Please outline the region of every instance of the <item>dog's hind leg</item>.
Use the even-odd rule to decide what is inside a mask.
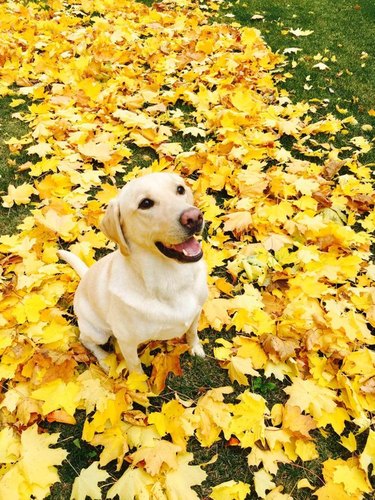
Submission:
[[[103,349],[100,345],[104,345],[108,340],[111,335],[110,332],[108,333],[101,331],[94,327],[89,323],[85,321],[79,321],[80,336],[79,340],[86,348],[94,354],[103,370],[107,373],[109,372],[109,366],[105,363],[105,359],[108,357],[109,353]]]
[[[129,372],[133,372],[144,373],[141,364],[140,360],[138,356],[137,348],[138,346],[136,344],[118,340],[118,336],[117,335],[118,344],[120,348],[122,354],[126,363],[127,368]]]

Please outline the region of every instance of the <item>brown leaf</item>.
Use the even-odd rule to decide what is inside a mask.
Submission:
[[[68,414],[65,410],[61,409],[59,409],[50,413],[46,416],[46,420],[49,422],[57,422],[69,424],[74,425],[76,424],[76,421],[74,417]]]
[[[330,199],[323,193],[319,191],[317,191],[313,193],[312,196],[321,206],[326,207],[331,207],[332,203]]]
[[[366,394],[370,394],[374,395],[375,393],[375,377],[371,377],[373,378],[368,379],[360,388],[361,391]]]
[[[327,162],[324,166],[322,173],[322,176],[326,179],[331,179],[337,174],[344,164],[344,161],[340,160],[333,159],[328,161]]]
[[[309,432],[317,427],[315,421],[311,416],[302,414],[300,408],[296,406],[285,405],[283,412],[283,418],[282,427],[287,429],[293,433],[296,438],[302,437],[311,439]]]
[[[262,346],[264,350],[274,362],[284,361],[292,357],[295,357],[296,353],[295,351],[298,346],[298,342],[292,339],[284,340],[274,335],[270,334],[264,334],[261,339]]]
[[[157,394],[161,393],[164,390],[167,377],[170,372],[178,376],[182,375],[182,369],[180,363],[180,355],[188,350],[188,346],[184,344],[177,345],[170,353],[161,352],[156,355],[153,361],[153,367],[150,379],[152,390]]]
[[[363,194],[359,194],[355,196],[349,198],[348,203],[350,207],[351,208],[357,211],[362,213],[370,211],[374,206],[375,204],[375,194],[373,193],[369,195]]]

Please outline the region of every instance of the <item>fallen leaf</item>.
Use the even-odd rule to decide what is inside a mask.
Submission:
[[[88,496],[93,500],[100,500],[102,497],[102,491],[98,483],[106,481],[110,476],[106,471],[99,469],[99,462],[92,462],[88,468],[82,469],[79,475],[75,478],[70,498],[70,500],[85,500]]]

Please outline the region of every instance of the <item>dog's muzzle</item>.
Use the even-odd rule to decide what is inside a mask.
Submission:
[[[183,262],[189,263],[198,261],[203,257],[203,252],[200,243],[193,236],[202,233],[204,222],[203,215],[199,209],[193,207],[182,212],[179,221],[181,225],[185,230],[188,236],[186,240],[178,244],[168,245],[161,242],[154,243],[161,253],[167,257]]]

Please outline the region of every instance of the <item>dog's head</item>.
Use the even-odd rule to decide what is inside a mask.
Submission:
[[[164,257],[173,259],[183,262],[196,262],[202,258],[202,249],[195,236],[201,233],[204,225],[202,213],[194,205],[192,192],[181,177],[176,174],[164,173],[154,173],[133,180],[124,186],[118,196],[110,202],[101,224],[101,229],[108,237],[119,245],[120,251],[127,256],[135,245],[154,253],[162,254]]]

